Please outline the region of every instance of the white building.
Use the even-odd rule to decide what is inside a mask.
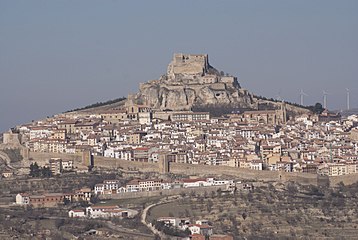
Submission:
[[[68,214],[70,218],[73,218],[86,217],[85,211],[80,209],[73,209],[69,211]]]
[[[181,180],[183,181],[183,186],[184,188],[199,187],[209,186],[209,184],[205,178],[199,178],[195,179],[185,179]]]
[[[127,218],[131,218],[138,214],[138,211],[134,210],[128,209],[119,208],[118,206],[91,206],[86,208],[86,216],[90,218],[105,218],[114,217]]]
[[[162,218],[158,218],[157,221],[162,222],[166,223],[164,224],[166,225],[181,228],[179,229],[185,230],[190,224],[190,220],[185,218],[180,219],[182,218],[168,217],[160,217]]]
[[[209,236],[213,234],[213,232],[212,227],[208,225],[192,224],[193,225],[189,225],[189,227],[188,227],[191,232],[192,236],[194,234],[200,234],[205,236]]]
[[[104,180],[104,182],[100,184],[96,184],[94,188],[94,190],[95,194],[99,195],[100,194],[112,194],[113,192],[117,192],[117,188],[118,190],[120,186],[120,184],[118,180]]]
[[[21,205],[28,205],[30,202],[30,198],[28,194],[24,193],[20,193],[16,195],[16,204]]]

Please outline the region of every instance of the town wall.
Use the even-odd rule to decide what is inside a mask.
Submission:
[[[111,168],[113,169],[117,167],[126,170],[138,170],[144,172],[158,172],[159,170],[159,164],[155,163],[141,162],[137,162],[118,159],[96,156],[94,158],[94,163],[95,167]]]
[[[203,175],[208,174],[225,175],[234,176],[242,179],[260,181],[291,181],[298,182],[302,184],[310,184],[317,185],[317,174],[299,173],[293,173],[274,171],[260,171],[248,169],[243,169],[231,167],[223,166],[197,165],[192,165],[172,163],[171,166],[171,172],[176,173],[185,173],[191,175]]]
[[[50,158],[60,158],[64,160],[73,160],[76,165],[80,164],[82,159],[82,154],[73,154],[55,153],[49,153],[33,152],[29,152],[29,162],[36,162],[40,165],[42,165],[45,163],[47,163]]]
[[[317,174],[301,173],[292,173],[276,171],[260,171],[248,169],[243,169],[225,166],[196,165],[175,163],[170,163],[170,172],[175,174],[198,175],[224,175],[236,177],[242,179],[260,181],[293,181],[302,184],[310,184],[317,185]],[[117,167],[126,170],[137,170],[143,172],[159,172],[159,163],[135,162],[118,159],[95,156],[94,159],[94,165],[97,167],[114,169]],[[67,160],[71,159],[79,165],[81,162],[81,155],[46,153],[35,153],[31,152],[29,157],[36,161],[48,161],[49,158],[58,157]],[[358,182],[358,173],[349,175],[334,177],[329,177],[330,185],[333,186],[337,185],[341,181],[346,185]]]

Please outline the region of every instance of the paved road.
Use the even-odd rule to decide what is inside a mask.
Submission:
[[[156,229],[151,223],[147,223],[146,220],[147,214],[149,210],[153,207],[163,204],[171,202],[176,200],[179,196],[175,195],[177,196],[172,196],[167,199],[169,200],[165,200],[163,199],[158,202],[154,204],[152,204],[146,207],[143,211],[141,217],[141,222],[149,228],[153,233],[158,235],[163,239],[167,237],[169,237],[168,236],[161,232]]]

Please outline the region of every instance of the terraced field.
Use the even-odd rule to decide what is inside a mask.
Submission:
[[[152,208],[148,216],[148,222],[160,217],[172,216],[189,218],[193,221],[200,219],[208,219],[214,227],[214,233],[222,233],[235,235],[235,239],[297,239],[357,239],[358,233],[358,204],[357,199],[358,185],[345,186],[340,184],[338,188],[319,188],[312,186],[304,186],[291,183],[284,185],[280,185],[257,188],[253,191],[243,191],[228,195],[218,192],[212,192],[198,196],[194,193],[174,202]]]

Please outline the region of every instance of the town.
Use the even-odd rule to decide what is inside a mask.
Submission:
[[[236,77],[222,73],[210,66],[207,55],[175,54],[166,74],[155,80],[140,85],[140,92],[127,98],[74,110],[17,126],[4,133],[0,147],[1,168],[1,208],[4,226],[0,232],[4,237],[31,236],[58,239],[86,239],[97,238],[159,239],[226,240],[237,239],[241,236],[256,239],[268,235],[270,239],[300,235],[308,235],[313,238],[337,234],[340,231],[322,232],[320,224],[335,224],[355,229],[354,211],[347,212],[336,221],[337,211],[348,205],[354,208],[355,185],[358,180],[358,115],[345,116],[328,110],[319,103],[312,107],[258,97],[241,88]],[[307,211],[307,221],[314,223],[314,232],[310,235],[297,226],[303,211]],[[217,104],[198,108],[194,100],[206,95],[205,101]],[[293,204],[300,210],[293,214],[290,208],[284,208],[281,204]],[[38,227],[40,220],[48,227]],[[322,196],[333,201],[327,202],[322,200]],[[332,210],[326,213],[328,204]],[[271,220],[274,213],[277,221]],[[353,184],[351,189],[345,185]],[[267,199],[265,204],[260,200]]]
[[[11,132],[4,134],[4,140],[13,138],[6,136],[16,134],[21,137],[21,142],[31,152],[78,154],[88,150],[92,155],[138,162],[149,162],[156,163],[163,157],[169,161],[179,163],[229,166],[236,168],[246,168],[261,171],[274,171],[316,173],[321,175],[336,176],[357,173],[358,147],[358,117],[354,115],[341,119],[333,116],[331,121],[330,114],[326,109],[321,115],[301,115],[286,121],[284,125],[279,125],[285,109],[271,111],[248,111],[241,114],[231,114],[218,118],[210,117],[209,112],[192,112],[188,111],[176,112],[152,111],[147,107],[130,104],[125,108],[92,115],[77,113],[61,114],[51,118],[19,126]]]

